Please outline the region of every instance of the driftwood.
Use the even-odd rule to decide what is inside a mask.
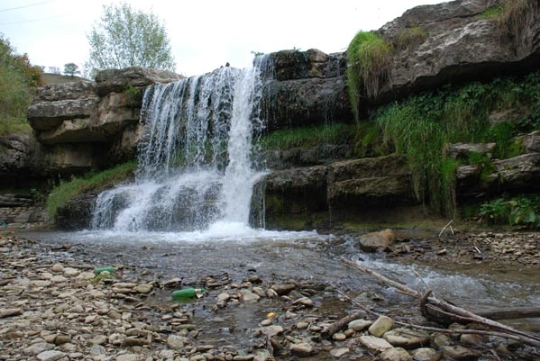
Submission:
[[[476,323],[481,324],[493,330],[506,334],[511,335],[509,338],[517,339],[524,343],[535,347],[540,348],[540,338],[528,333],[520,331],[469,311],[444,301],[438,299],[431,294],[431,289],[423,294],[408,287],[400,283],[389,279],[352,261],[342,258],[344,262],[358,269],[375,277],[384,283],[393,287],[405,294],[409,295],[418,299],[421,313],[425,317],[437,322],[448,323],[449,321],[463,323]]]
[[[477,311],[473,312],[477,315],[494,320],[507,320],[512,319],[531,318],[535,318],[540,317],[540,307],[508,307],[510,308],[494,309]]]
[[[324,328],[321,333],[323,337],[331,338],[331,336],[342,329],[346,326],[352,321],[362,318],[365,314],[364,312],[359,312],[347,316],[340,319],[335,322],[329,326]]]

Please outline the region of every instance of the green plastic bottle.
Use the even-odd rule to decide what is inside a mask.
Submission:
[[[188,288],[186,289],[182,289],[173,291],[172,294],[172,298],[175,299],[195,298],[196,297],[198,298],[203,297],[202,296],[205,291],[205,290],[201,288],[199,289],[192,288]]]
[[[112,274],[113,273],[116,271],[115,267],[111,266],[106,266],[104,267],[99,267],[94,269],[94,271],[93,271],[96,276],[105,271],[107,271]]]

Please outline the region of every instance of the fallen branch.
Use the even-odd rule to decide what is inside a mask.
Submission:
[[[459,307],[438,299],[432,296],[428,292],[427,297],[419,292],[412,289],[400,283],[389,279],[377,273],[362,266],[355,262],[342,258],[344,262],[373,276],[383,282],[397,289],[406,294],[417,298],[422,303],[423,307],[421,310],[423,316],[439,322],[442,320],[446,323],[450,320],[456,322],[477,323],[502,332],[508,335],[514,335],[522,342],[535,347],[540,348],[540,338],[534,336],[528,333],[520,331],[487,318],[478,315]]]
[[[472,329],[447,329],[434,327],[424,326],[394,320],[394,324],[404,327],[413,328],[431,332],[435,332],[449,334],[474,334],[506,338],[515,340],[520,342],[521,338],[515,335],[510,335],[506,333],[497,332],[493,331]],[[339,291],[337,291],[340,295],[356,306],[365,311],[378,317],[383,315],[374,311],[355,301],[348,296]]]
[[[352,314],[342,318],[333,323],[329,326],[324,328],[321,332],[322,336],[328,338],[332,337],[335,333],[339,331],[346,326],[352,321],[362,318],[366,314],[363,312],[358,312],[353,314]]]

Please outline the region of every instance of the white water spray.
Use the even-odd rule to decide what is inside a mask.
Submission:
[[[258,176],[251,163],[252,134],[261,129],[260,111],[259,107],[262,90],[260,65],[252,68],[241,70],[225,67],[208,74],[178,81],[170,84],[157,84],[147,89],[143,101],[141,120],[145,127],[145,134],[139,145],[139,166],[135,183],[117,187],[99,194],[94,212],[93,225],[94,229],[112,229],[118,231],[188,231],[201,230],[211,226],[221,231],[229,225],[233,228],[248,227],[253,184]]]

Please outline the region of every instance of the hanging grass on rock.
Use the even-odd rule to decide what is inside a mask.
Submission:
[[[375,98],[379,93],[383,84],[387,77],[392,53],[392,46],[385,41],[383,37],[373,32],[367,32],[359,31],[351,42],[347,50],[348,64],[347,72],[349,96],[357,121],[359,118],[359,106],[362,98]]]

